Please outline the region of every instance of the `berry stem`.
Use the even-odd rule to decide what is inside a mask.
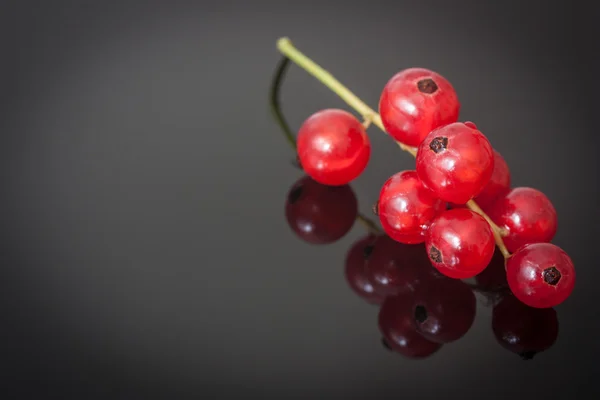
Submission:
[[[488,223],[492,229],[493,235],[498,248],[502,254],[506,260],[511,255],[504,243],[502,237],[506,235],[506,232],[501,228],[496,225],[490,218],[479,206],[474,200],[470,200],[466,204],[468,208],[477,213],[481,215]]]
[[[279,64],[276,71],[269,94],[270,106],[272,113],[288,142],[293,149],[297,149],[295,135],[294,135],[283,115],[279,99],[279,90],[290,60],[284,57]],[[381,234],[382,232],[375,222],[370,219],[359,212],[356,220],[363,225],[370,233],[377,234]],[[370,124],[371,120],[370,118],[365,118],[365,124]],[[298,163],[293,163],[296,168],[303,169]]]
[[[298,50],[287,37],[278,39],[277,46],[280,52],[316,78],[335,93],[366,120],[370,120],[384,132],[386,132],[379,114],[371,108],[341,83],[332,75]],[[400,142],[396,142],[401,149],[408,152],[416,157],[416,148],[408,146]]]
[[[307,72],[313,76],[330,89],[362,116],[365,121],[371,121],[386,134],[380,115],[342,84],[330,73],[317,64],[297,49],[287,37],[282,37],[277,42],[277,47],[280,52]],[[504,258],[507,259],[511,255],[504,243],[502,237],[506,235],[505,230],[495,224],[476,203],[475,201],[471,200],[465,205],[471,210],[481,215],[489,224],[492,229],[495,241]],[[403,150],[416,157],[417,149],[397,141],[397,145]],[[279,85],[285,66],[276,77],[274,87]],[[276,117],[280,120],[281,115],[276,113]],[[282,63],[286,63],[285,59]]]

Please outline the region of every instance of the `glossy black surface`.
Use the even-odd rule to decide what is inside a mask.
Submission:
[[[547,2],[405,2],[230,2],[124,1],[116,2],[9,2],[1,6],[3,60],[0,97],[0,222],[2,265],[0,300],[2,387],[7,398],[116,399],[251,398],[361,399],[400,398],[595,398],[598,393],[592,374],[598,352],[597,285],[600,275],[597,265],[599,142],[594,118],[596,69],[589,49],[594,48],[592,12],[572,3],[554,6]],[[284,35],[375,108],[384,83],[401,68],[420,66],[437,70],[454,84],[462,104],[461,119],[474,121],[510,165],[514,186],[532,186],[548,194],[559,214],[555,242],[572,256],[579,277],[572,297],[557,308],[559,335],[531,342],[540,347],[552,346],[531,358],[516,346],[497,343],[497,334],[510,342],[522,326],[493,330],[491,300],[479,294],[475,322],[464,336],[422,360],[409,360],[382,347],[377,308],[355,294],[345,279],[344,265],[348,249],[367,233],[358,222],[346,236],[331,245],[307,245],[289,228],[285,215],[286,196],[303,173],[292,165],[295,155],[268,108],[268,88],[280,57],[274,45]],[[372,159],[364,174],[351,185],[362,213],[368,216],[384,180],[400,170],[414,168],[414,160],[372,126]],[[293,131],[312,113],[326,107],[347,108],[336,96],[299,68],[291,66],[282,90],[282,109]],[[535,326],[553,323],[552,315],[540,315]],[[425,318],[420,307],[414,318]]]

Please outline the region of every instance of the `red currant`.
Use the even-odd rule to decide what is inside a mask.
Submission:
[[[539,309],[527,306],[513,296],[506,296],[495,305],[492,312],[492,329],[497,340],[503,347],[512,352],[518,354],[524,359],[531,359],[535,354],[549,349],[556,341],[559,331],[559,325],[556,311],[552,308]]]
[[[495,247],[495,243],[490,226],[482,216],[466,208],[459,208],[446,211],[439,215],[432,223],[428,231],[426,243],[427,253],[432,264],[443,274],[452,278],[463,279],[475,276],[485,269],[492,259]]]
[[[492,176],[494,163],[493,150],[488,140],[481,132],[462,123],[454,123],[439,128],[429,133],[418,149],[416,160],[416,169],[419,177],[425,186],[432,190],[442,200],[462,205],[480,193]]]
[[[347,254],[345,262],[345,277],[348,284],[354,293],[368,302],[374,304],[380,304],[383,300],[385,296],[377,292],[369,280],[366,274],[366,260],[371,248],[372,243],[376,240],[376,236],[372,235],[368,235],[354,243]]]
[[[315,180],[323,184],[336,186],[346,184],[358,177],[366,167],[370,158],[371,148],[370,141],[362,124],[351,114],[343,110],[333,109],[326,109],[312,115],[302,124],[297,137],[297,150],[300,163],[305,172]]]
[[[428,340],[439,343],[447,343],[457,340],[466,334],[474,322],[476,314],[476,299],[471,289],[463,281],[446,278],[440,279],[431,279],[417,290],[413,299],[413,317],[418,331]]]
[[[409,244],[421,243],[425,241],[425,234],[432,219],[438,214],[445,209],[445,203],[435,197],[431,191],[423,186],[417,175],[416,171],[403,171],[392,176],[385,182],[380,192],[377,209],[380,221],[385,232],[398,242]]]
[[[386,298],[380,308],[378,316],[378,323],[380,331],[383,336],[384,343],[392,350],[406,357],[416,359],[421,359],[430,356],[439,350],[443,345],[433,342],[425,338],[417,331],[410,311],[412,302],[410,295],[398,295]]]
[[[489,217],[498,225],[506,229],[509,234],[503,238],[508,251],[513,252],[525,244],[545,242],[551,242],[557,230],[557,216],[555,208],[547,197],[536,189],[525,187],[520,187],[513,189],[505,195],[497,199],[488,210]]]
[[[285,209],[286,218],[289,225],[298,237],[311,244],[328,244],[338,240],[347,234],[355,222],[358,212],[358,204],[355,194],[349,185],[333,187],[320,184],[309,177],[305,176],[295,183],[288,193]]]
[[[523,246],[512,255],[507,261],[507,266],[506,270],[508,283],[511,290],[518,299],[531,307],[540,308],[546,308],[553,307],[561,303],[570,295],[574,288],[576,275],[573,263],[569,256],[558,246],[548,243],[537,243]]]
[[[429,132],[437,127],[458,121],[460,106],[455,90],[447,80],[436,72],[421,68],[411,68],[402,71],[393,76],[386,84],[380,97],[379,108],[382,121],[386,131],[396,140],[412,147],[418,146]]]
[[[381,294],[392,295],[399,293],[413,291],[415,287],[419,284],[420,277],[419,270],[419,265],[414,264],[415,259],[410,259],[408,255],[412,247],[395,241],[386,235],[381,235],[373,242],[371,246],[365,249],[367,258],[366,267],[366,275],[376,291]]]
[[[473,129],[478,129],[475,123],[470,121],[465,121],[464,124],[469,127]]]
[[[493,171],[490,179],[483,189],[474,199],[481,208],[486,212],[495,200],[499,197],[509,192],[511,181],[510,171],[506,162],[499,152],[495,150],[493,152],[494,156]]]

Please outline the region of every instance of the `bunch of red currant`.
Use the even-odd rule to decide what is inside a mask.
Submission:
[[[538,190],[526,187],[510,188],[510,170],[500,154],[494,150],[485,135],[471,122],[458,122],[460,106],[455,90],[449,82],[438,73],[422,68],[412,68],[400,72],[391,78],[384,88],[379,103],[381,121],[389,135],[416,155],[416,170],[398,172],[384,183],[374,210],[378,216],[384,231],[395,241],[405,244],[425,243],[429,261],[442,274],[450,278],[463,279],[478,275],[489,265],[497,245],[506,260],[506,276],[509,287],[517,298],[531,307],[548,308],[563,302],[572,292],[576,280],[572,261],[562,249],[550,243],[557,230],[556,211],[548,198]],[[328,109],[313,114],[302,125],[297,136],[297,154],[302,168],[315,181],[324,185],[343,187],[361,174],[369,162],[371,149],[366,130],[374,116],[366,116],[364,123],[344,110]],[[341,213],[347,208],[356,208],[355,203],[345,205],[340,200],[328,212]],[[339,188],[340,197],[344,189]]]
[[[419,359],[431,356],[444,346],[461,338],[469,331],[476,317],[476,292],[492,307],[492,330],[497,341],[506,349],[528,359],[552,346],[558,335],[558,320],[554,308],[532,308],[517,300],[508,289],[504,267],[504,257],[500,251],[495,251],[489,265],[473,279],[473,283],[447,277],[434,268],[428,257],[424,244],[403,244],[370,226],[373,231],[352,244],[345,257],[345,278],[353,292],[368,303],[379,305],[378,324],[384,347],[408,358]],[[329,186],[318,183],[308,176],[303,176],[288,191],[285,211],[288,224],[301,239],[311,244],[328,244],[336,241],[350,231],[357,217],[365,222],[358,212],[358,202],[350,185]]]

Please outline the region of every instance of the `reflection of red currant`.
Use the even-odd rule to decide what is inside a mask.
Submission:
[[[428,231],[426,243],[427,253],[432,264],[443,274],[452,278],[463,279],[472,277],[484,270],[489,263],[494,253],[495,243],[490,226],[482,216],[466,208],[459,208],[446,211],[439,215],[432,223]]]
[[[383,301],[384,296],[378,293],[367,277],[366,272],[366,260],[373,242],[377,237],[374,235],[368,235],[354,243],[347,254],[345,262],[345,278],[353,292],[368,302],[374,304],[379,304]]]
[[[507,248],[511,253],[526,244],[545,242],[550,242],[556,233],[557,227],[557,215],[554,207],[548,198],[538,190],[526,187],[521,187],[513,189],[505,195],[496,200],[488,210],[490,218],[497,224],[508,231],[508,235],[504,237],[504,242]]]
[[[380,235],[373,243],[367,252],[366,275],[373,286],[376,292],[387,295],[413,291],[420,281],[420,276],[419,265],[415,265],[414,260],[409,257],[412,246],[399,243],[395,241],[386,235]]]
[[[476,298],[468,285],[461,281],[447,278],[432,279],[418,289],[412,301],[413,307],[413,317],[418,330],[425,338],[438,343],[447,343],[457,340],[466,334],[474,322],[476,314]]]
[[[572,261],[568,255],[559,247],[549,243],[538,243],[524,246],[515,252],[507,261],[506,273],[509,286],[514,295],[525,304],[537,308],[546,308],[553,307],[563,302],[570,294],[574,288],[576,276]]]
[[[380,192],[377,210],[380,221],[385,232],[395,240],[402,243],[411,244],[421,243],[425,241],[425,234],[431,220],[445,208],[445,204],[428,189],[423,186],[417,175],[416,171],[403,171],[392,176],[385,182]]]
[[[334,242],[340,239],[352,228],[358,213],[358,204],[354,193],[350,187],[346,185],[336,187],[326,186],[318,183],[306,175],[295,183],[288,193],[285,212],[288,223],[291,228],[300,238],[309,243],[316,244],[326,244]]]
[[[425,338],[417,331],[410,311],[410,307],[412,298],[410,295],[398,295],[386,298],[380,308],[378,318],[378,323],[380,331],[383,336],[385,344],[394,351],[399,353],[405,357],[417,359],[425,358],[432,355],[440,349],[442,345],[431,341]]]
[[[432,190],[438,197],[447,202],[463,204],[480,193],[491,178],[493,171],[494,158],[492,148],[488,140],[481,132],[462,123],[457,122],[436,129],[429,133],[419,147],[416,157],[416,169],[419,177],[425,186]]]
[[[497,292],[508,288],[508,283],[506,277],[505,264],[505,260],[501,252],[496,249],[488,266],[480,273],[474,277],[477,289],[486,292]]]
[[[492,329],[497,340],[502,346],[510,351],[518,354],[524,359],[531,359],[534,355],[551,347],[557,339],[559,328],[557,314],[553,308],[540,309],[529,307],[512,296],[506,296],[493,308],[492,317]]]
[[[455,91],[451,84],[443,77],[437,73],[423,68],[411,68],[402,71],[393,76],[387,83],[382,92],[379,104],[379,108],[383,124],[387,132],[396,140],[410,146],[416,147],[430,131],[440,126],[457,121],[460,108],[459,102]]]
[[[508,193],[510,189],[511,179],[510,171],[506,162],[499,152],[495,150],[493,151],[494,157],[494,165],[492,174],[490,179],[483,189],[474,199],[483,210],[487,212],[489,208],[497,198]]]
[[[320,183],[328,185],[341,185],[349,183],[360,175],[366,167],[370,157],[371,149],[370,143],[363,125],[351,114],[343,110],[327,109],[314,114],[305,121],[301,127],[297,136],[297,151],[301,165],[307,174]]]

